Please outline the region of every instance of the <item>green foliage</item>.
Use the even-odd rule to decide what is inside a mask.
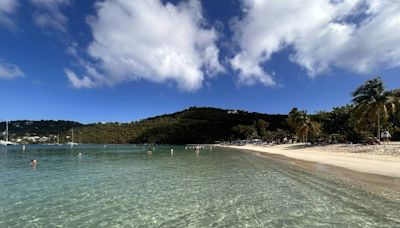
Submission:
[[[288,120],[287,121],[293,132],[304,142],[308,142],[308,136],[312,136],[313,141],[316,141],[317,138],[321,132],[320,129],[321,131],[320,123],[313,121],[306,111],[300,111],[296,108],[294,108],[289,112],[288,116]]]
[[[273,130],[280,128],[286,128],[286,115],[271,115],[239,111],[236,113],[230,113],[226,110],[206,107],[202,108],[193,107],[186,110],[172,114],[155,117],[133,123],[125,124],[112,123],[106,124],[95,124],[89,125],[76,129],[77,134],[81,137],[81,143],[147,143],[170,144],[203,143],[213,143],[216,141],[225,141],[240,138],[245,139],[259,137],[259,135],[266,134],[266,128]],[[268,127],[269,122],[273,123]]]
[[[377,138],[380,139],[381,123],[388,120],[390,115],[394,115],[396,112],[396,105],[398,106],[400,102],[398,90],[386,91],[383,81],[379,77],[374,79],[366,81],[364,84],[359,87],[352,93],[353,97],[353,101],[355,105],[354,113],[356,117],[360,117],[364,122],[364,124],[368,122],[368,120],[374,120],[375,126],[373,125],[370,127],[377,129]]]
[[[83,126],[83,124],[77,122],[69,121],[64,121],[58,120],[60,121],[48,120],[32,121],[24,120],[20,120],[18,121],[13,121],[9,122],[9,130],[11,135],[18,136],[44,136],[61,134],[70,129]],[[5,122],[0,122],[0,131],[4,130],[6,126]]]
[[[267,130],[269,127],[269,123],[261,119],[260,119],[255,123],[255,127],[258,133],[258,135],[262,140],[267,141],[270,137],[270,135]]]
[[[320,123],[323,136],[327,139],[331,139],[334,141],[345,142],[349,141],[356,142],[361,140],[361,136],[357,127],[357,120],[353,116],[353,106],[349,105],[340,107],[336,107],[330,112],[321,112],[315,115],[316,121]]]

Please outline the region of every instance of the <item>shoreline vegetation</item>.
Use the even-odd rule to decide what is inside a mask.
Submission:
[[[295,144],[267,145],[254,145],[248,144],[239,146],[237,145],[217,145],[221,147],[239,149],[245,151],[253,151],[263,153],[279,155],[294,159],[324,164],[347,169],[363,173],[380,175],[389,177],[400,178],[400,143],[393,143],[382,145],[369,145],[347,144],[335,144],[323,146],[314,146],[301,143]]]

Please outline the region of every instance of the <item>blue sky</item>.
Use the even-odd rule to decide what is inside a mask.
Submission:
[[[351,100],[350,93],[366,80],[378,75],[382,77],[389,89],[400,87],[400,4],[395,1],[349,0],[338,1],[320,0],[267,0],[263,1],[249,0],[191,1],[126,0],[78,1],[74,0],[2,0],[0,4],[0,95],[3,106],[0,113],[0,119],[68,119],[86,123],[102,121],[116,121],[125,122],[176,111],[192,106],[208,106],[233,109],[241,109],[266,113],[288,113],[293,106],[307,110],[311,113],[346,104]]]

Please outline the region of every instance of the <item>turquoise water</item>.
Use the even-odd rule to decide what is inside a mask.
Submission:
[[[325,226],[348,227],[400,227],[400,192],[388,194],[374,187],[370,188],[341,177],[298,167],[289,160],[265,159],[235,150],[221,149],[204,149],[198,154],[180,147],[174,147],[175,155],[171,156],[169,147],[158,147],[150,157],[146,154],[148,148],[128,146],[99,147],[92,146],[71,148],[56,146],[28,146],[25,152],[19,147],[0,148],[0,227],[249,227],[308,227]],[[38,160],[37,168],[32,168],[29,161],[34,158]],[[77,157],[77,153],[82,153],[82,158]]]

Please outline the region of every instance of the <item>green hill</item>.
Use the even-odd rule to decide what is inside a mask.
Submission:
[[[42,120],[38,121],[22,120],[13,121],[9,122],[9,127],[10,135],[15,137],[16,136],[46,136],[53,135],[62,134],[71,129],[71,128],[75,128],[83,126],[83,124],[77,122],[69,121],[64,121],[60,120],[56,121],[52,120]],[[0,132],[4,131],[6,127],[6,123],[1,121],[0,126]]]
[[[263,120],[269,123],[268,130],[273,131],[280,129],[288,130],[286,122],[287,115],[271,115],[234,110],[228,110],[204,107],[200,108],[194,107],[182,111],[171,114],[163,115],[129,123],[103,123],[89,124],[85,125],[80,123],[69,121],[54,121],[50,120],[32,121],[25,120],[13,121],[9,123],[10,134],[11,138],[20,138],[24,136],[49,136],[53,135],[51,142],[55,141],[54,135],[59,135],[60,144],[71,140],[71,129],[73,128],[75,133],[74,137],[74,141],[80,143],[107,144],[146,143],[168,144],[209,143],[228,140],[237,139],[233,128],[238,125],[249,126],[260,120]],[[6,127],[3,121],[0,125],[1,132]]]
[[[283,129],[287,129],[286,121],[287,115],[271,115],[241,111],[235,111],[213,108],[199,108],[193,107],[186,110],[176,113],[149,118],[144,120],[125,124],[116,123],[96,124],[87,125],[76,129],[76,140],[83,143],[148,143],[171,144],[202,143],[212,143],[216,141],[220,141],[233,139],[232,127],[239,125],[250,125],[261,119],[270,123],[269,130]]]

